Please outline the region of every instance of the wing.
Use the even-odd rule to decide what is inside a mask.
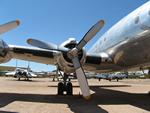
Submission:
[[[5,75],[10,76],[10,75],[14,76],[16,72],[14,71],[10,72],[5,73]]]
[[[54,65],[56,64],[55,59],[55,57],[54,57],[57,52],[58,51],[47,50],[38,48],[32,47],[19,46],[9,45],[10,53],[12,58],[18,59],[31,61],[45,64],[50,64]]]
[[[92,54],[87,54],[86,59],[84,66],[83,65],[84,70],[88,71],[92,71],[98,73],[103,73],[115,71],[120,70],[118,69],[122,68],[114,63],[113,62],[113,61],[107,53],[101,52],[103,53],[95,54],[90,53]]]
[[[37,77],[37,75],[31,72],[29,72],[32,78],[33,77]]]
[[[10,51],[10,55],[11,53],[12,58],[18,59],[31,61],[45,64],[56,65],[57,63],[56,57],[58,53],[58,51],[52,50],[43,49],[34,47],[19,46],[9,45]],[[86,71],[91,71],[99,73],[107,72],[116,71],[120,69],[120,67],[114,64],[111,59],[107,53],[102,53],[98,54],[88,54],[86,55],[86,59],[85,63],[83,67]]]

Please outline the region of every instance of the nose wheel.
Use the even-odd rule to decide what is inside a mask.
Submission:
[[[67,95],[72,95],[73,93],[72,83],[70,82],[68,82],[66,86],[66,89]]]
[[[63,95],[64,89],[64,84],[61,82],[59,82],[58,85],[58,95]]]
[[[65,74],[64,73],[63,82],[59,82],[58,85],[58,93],[57,91],[58,95],[64,95],[64,92],[66,92],[66,95],[73,95],[73,89],[72,84],[69,80],[68,82],[69,78],[68,80],[68,76],[69,75]]]

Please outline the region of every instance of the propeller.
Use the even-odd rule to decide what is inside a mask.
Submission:
[[[58,48],[57,45],[49,43],[48,43],[34,39],[28,39],[27,42],[29,44],[33,46],[34,46],[45,49],[61,51],[63,52],[63,51],[67,52],[67,55],[72,61],[75,71],[77,77],[81,90],[82,93],[84,98],[87,99],[91,98],[90,97],[90,91],[87,80],[85,76],[85,74],[81,64],[80,65],[80,61],[78,57],[78,54],[81,49],[95,36],[104,25],[104,21],[102,20],[99,21],[88,30],[90,31],[88,31],[77,45],[76,47],[70,50],[66,48]]]
[[[0,25],[0,34],[4,33],[18,26],[19,26],[20,22],[19,20],[14,20],[16,21],[13,21]]]
[[[35,39],[29,39],[28,38],[27,43],[33,46],[41,48],[50,50],[54,50],[59,51],[66,52],[70,49],[64,48],[66,47],[62,48],[64,47],[59,48],[56,44],[51,43],[47,43],[43,41]]]
[[[80,63],[79,59],[78,58],[78,52],[93,38],[99,31],[104,25],[104,21],[102,20],[98,21],[95,25],[93,25],[90,29],[81,40],[77,45],[77,46],[68,52],[68,56],[71,60],[72,59],[73,64],[75,69],[76,74],[81,90],[82,93],[84,98],[87,99],[91,98],[90,97],[90,91],[87,80],[85,76],[85,74],[81,64]]]
[[[90,29],[84,36],[81,40],[77,45],[76,48],[79,50],[81,50],[87,43],[89,41],[95,36],[104,25],[104,20],[102,20],[98,21],[95,25],[93,25]]]
[[[47,43],[36,39],[29,39],[28,38],[27,43],[33,46],[40,47],[38,48],[49,49],[47,50],[55,49],[53,50],[57,49],[57,45],[51,43]]]

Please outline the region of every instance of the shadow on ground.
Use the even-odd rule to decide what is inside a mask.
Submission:
[[[92,95],[92,99],[88,101],[84,100],[82,97],[82,96],[77,95],[71,96],[67,96],[49,95],[32,94],[28,94],[10,93],[0,93],[0,107],[3,107],[15,101],[19,101],[34,102],[44,103],[63,104],[67,104],[71,111],[72,111],[75,113],[85,113],[83,112],[90,113],[98,113],[98,112],[102,113],[106,113],[108,112],[97,105],[121,105],[128,104],[145,110],[150,111],[150,96],[147,94],[142,94],[127,93],[125,92],[112,90],[108,89],[103,89],[106,87],[96,86],[92,86],[91,89],[92,90],[96,92],[96,93]],[[116,85],[115,87],[117,87]],[[118,87],[120,87],[119,85]]]
[[[101,86],[95,85],[97,86],[92,86],[89,88],[96,87],[104,88],[107,87],[131,87],[131,85],[99,85]],[[54,83],[54,85],[48,85],[48,87],[56,87],[57,89],[58,85],[57,87]],[[79,85],[75,85],[72,87],[76,88],[79,88]]]
[[[19,112],[15,112],[5,111],[0,111],[0,113],[17,113]]]
[[[20,80],[16,79],[7,79],[7,81],[11,81],[24,82],[46,82],[43,80],[34,80],[36,79],[32,80],[32,79],[27,80],[23,79]]]

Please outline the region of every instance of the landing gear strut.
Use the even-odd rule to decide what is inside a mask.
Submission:
[[[60,73],[59,68],[57,64],[56,76],[55,74],[52,81],[54,82],[56,77],[57,81],[59,81],[59,72],[61,76],[61,71]]]
[[[72,83],[71,83],[69,78],[68,77],[69,75],[65,73],[64,72],[63,81],[64,82],[59,82],[58,85],[58,95],[63,95],[66,90],[66,94],[68,95],[72,95],[73,93]]]

